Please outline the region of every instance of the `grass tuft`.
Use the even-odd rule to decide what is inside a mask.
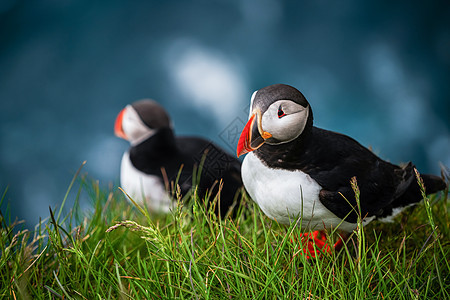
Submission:
[[[41,221],[32,232],[20,228],[22,223],[10,220],[2,211],[0,218],[0,298],[23,299],[45,298],[60,299],[139,299],[152,298],[209,299],[266,299],[280,298],[305,299],[449,299],[450,277],[448,258],[450,254],[450,243],[447,192],[428,197],[414,209],[410,208],[392,223],[373,222],[364,226],[360,216],[358,227],[341,250],[307,259],[303,254],[302,231],[294,224],[286,227],[268,219],[248,197],[244,195],[235,218],[216,218],[213,204],[207,210],[195,192],[190,196],[196,199],[191,205],[179,201],[176,209],[167,215],[150,214],[146,209],[130,203],[120,190],[101,188],[97,182],[81,177],[74,207],[65,215],[62,208],[68,196],[64,198],[59,210],[50,207],[48,220]],[[77,200],[81,193],[88,193],[93,209],[88,213],[80,211]],[[326,237],[332,245],[337,233],[329,232]],[[352,185],[359,200],[357,184],[355,180]],[[420,176],[417,172],[417,181],[421,184]],[[211,201],[221,201],[218,197]]]

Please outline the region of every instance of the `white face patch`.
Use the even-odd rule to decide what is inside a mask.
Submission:
[[[309,114],[309,107],[305,107],[290,100],[278,100],[269,106],[269,107],[264,113],[262,117],[262,130],[269,132],[276,141],[267,140],[266,143],[271,144],[287,143],[298,137],[304,130]]]
[[[249,120],[252,114],[253,102],[255,98],[258,91],[257,89],[255,92],[254,91],[251,97],[251,101],[249,111],[249,116],[248,118]]]
[[[144,124],[138,114],[135,110],[131,105],[127,105],[123,116],[122,123],[122,128],[129,141],[132,145],[136,145],[144,141],[153,135],[154,135],[155,131]]]

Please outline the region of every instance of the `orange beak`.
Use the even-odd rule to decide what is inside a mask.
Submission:
[[[251,115],[240,136],[237,147],[237,157],[255,150],[264,144],[265,140],[272,136],[270,133],[263,130],[261,124],[261,115],[258,110],[257,112]]]
[[[128,140],[128,138],[123,130],[122,123],[123,117],[126,110],[126,108],[125,108],[121,110],[117,117],[115,121],[114,130],[115,135],[118,137]]]

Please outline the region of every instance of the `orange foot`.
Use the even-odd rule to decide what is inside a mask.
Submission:
[[[331,253],[331,248],[329,244],[327,244],[326,235],[324,231],[315,231],[311,233],[302,233],[301,238],[303,245],[303,253],[307,259],[314,258],[318,255],[326,253]],[[343,241],[341,237],[339,237],[338,241],[333,245],[334,249],[339,250],[343,245]]]

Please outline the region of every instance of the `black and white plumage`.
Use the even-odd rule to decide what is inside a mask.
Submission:
[[[242,186],[240,171],[241,165],[239,161],[211,142],[201,138],[193,137],[175,137],[170,119],[163,107],[153,100],[144,99],[126,106],[117,116],[114,129],[116,135],[130,142],[131,146],[124,154],[122,160],[120,178],[121,186],[135,201],[146,204],[151,210],[167,212],[174,206],[175,202],[170,195],[174,190],[170,188],[173,183],[177,183],[180,187],[182,196],[187,195],[193,187],[193,183],[197,184],[197,192],[202,199],[209,191],[213,200],[222,180],[223,184],[220,200],[220,208],[215,211],[220,212],[221,216],[225,215],[234,202],[239,200],[238,193]]]
[[[402,167],[384,161],[350,137],[337,133],[314,127],[312,109],[302,93],[293,87],[281,84],[277,84],[260,89],[253,94],[251,101],[251,110],[249,120],[242,133],[238,145],[237,152],[238,156],[248,153],[243,162],[242,169],[242,177],[246,190],[267,216],[281,223],[288,223],[302,216],[302,227],[311,229],[336,228],[349,232],[356,228],[357,219],[355,195],[350,183],[352,177],[356,177],[360,193],[361,214],[365,224],[376,218],[385,218],[399,212],[405,207],[420,201],[422,197],[415,177],[414,166],[411,162]],[[447,186],[442,178],[432,175],[421,175],[428,194],[442,190]]]

